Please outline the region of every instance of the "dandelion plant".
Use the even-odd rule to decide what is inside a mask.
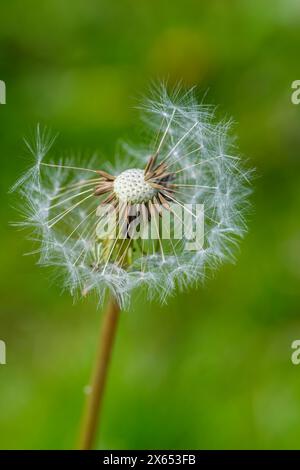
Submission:
[[[13,189],[18,189],[22,197],[23,218],[17,225],[33,228],[33,237],[38,243],[39,264],[53,266],[59,271],[63,286],[75,297],[95,295],[100,306],[109,295],[97,356],[83,423],[80,448],[85,449],[91,448],[94,441],[110,355],[120,310],[129,307],[133,291],[139,291],[150,299],[165,302],[171,294],[202,282],[208,273],[225,261],[233,261],[239,239],[246,233],[245,215],[247,211],[251,172],[247,170],[236,152],[234,141],[230,134],[231,122],[216,120],[214,108],[197,102],[193,90],[183,92],[178,88],[170,94],[164,86],[158,86],[140,107],[146,138],[142,146],[135,146],[124,143],[114,166],[95,158],[80,164],[71,158],[64,161],[48,157],[54,141],[45,129],[37,128],[35,142],[25,142],[34,159],[34,165],[18,180]],[[202,226],[201,241],[190,245],[194,225]],[[197,207],[204,208],[199,213]]]

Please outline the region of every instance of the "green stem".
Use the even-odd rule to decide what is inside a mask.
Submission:
[[[91,387],[91,391],[88,396],[84,413],[79,444],[79,449],[84,450],[92,449],[97,431],[101,425],[101,416],[103,397],[110,359],[120,312],[120,308],[114,299],[110,298],[107,307],[99,339],[98,351],[97,352],[95,366],[90,383]]]

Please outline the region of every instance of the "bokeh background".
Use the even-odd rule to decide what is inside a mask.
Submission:
[[[177,296],[165,308],[134,298],[131,311],[122,315],[105,397],[102,432],[96,448],[121,449],[241,449],[283,449],[300,447],[300,368],[291,363],[291,342],[300,337],[300,107],[291,103],[291,83],[300,77],[300,4],[298,0],[251,0],[167,1],[43,0],[11,0],[0,5],[0,78],[7,84],[7,104],[0,106],[1,197],[0,320],[0,338],[7,343],[7,365],[0,365],[0,449],[72,449],[77,438],[85,388],[89,380],[102,314],[91,300],[76,304],[51,281],[50,273],[36,266],[34,258],[22,256],[33,247],[23,234],[8,225],[16,216],[13,198],[7,194],[8,188],[27,166],[27,157],[22,138],[31,133],[38,121],[61,133],[55,148],[55,154],[98,152],[100,161],[114,158],[119,138],[135,139],[138,134],[138,114],[134,107],[153,79],[167,78],[171,85],[181,79],[184,86],[197,85],[200,96],[206,93],[206,102],[218,105],[220,115],[234,116],[241,151],[257,169],[249,234],[242,244],[237,264],[224,266],[202,289]]]

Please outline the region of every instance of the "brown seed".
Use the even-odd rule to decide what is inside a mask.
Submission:
[[[96,172],[106,180],[110,181],[114,181],[116,177],[114,175],[110,175],[110,174],[102,170],[99,170]]]

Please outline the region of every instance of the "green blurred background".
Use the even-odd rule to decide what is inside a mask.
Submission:
[[[122,315],[105,397],[102,432],[96,448],[127,449],[165,449],[300,448],[300,368],[291,363],[291,342],[300,338],[300,131],[300,106],[291,104],[291,83],[300,77],[300,4],[298,0],[259,0],[159,1],[33,0],[11,0],[0,5],[0,78],[7,84],[7,104],[0,107],[1,196],[0,337],[7,345],[7,365],[0,365],[0,448],[51,449],[73,448],[77,438],[85,388],[89,379],[102,314],[91,300],[72,305],[72,299],[51,283],[48,270],[36,267],[34,258],[22,255],[32,247],[23,234],[8,225],[15,218],[14,201],[6,192],[27,165],[23,139],[40,122],[61,133],[55,149],[56,154],[99,152],[99,161],[114,158],[118,138],[136,138],[138,115],[134,107],[153,79],[168,78],[171,85],[181,79],[185,86],[197,85],[200,95],[207,92],[206,101],[218,105],[220,114],[234,117],[241,151],[257,169],[249,234],[242,245],[236,266],[224,266],[204,288],[176,297],[165,307],[147,303],[141,298],[133,299],[131,311]]]

